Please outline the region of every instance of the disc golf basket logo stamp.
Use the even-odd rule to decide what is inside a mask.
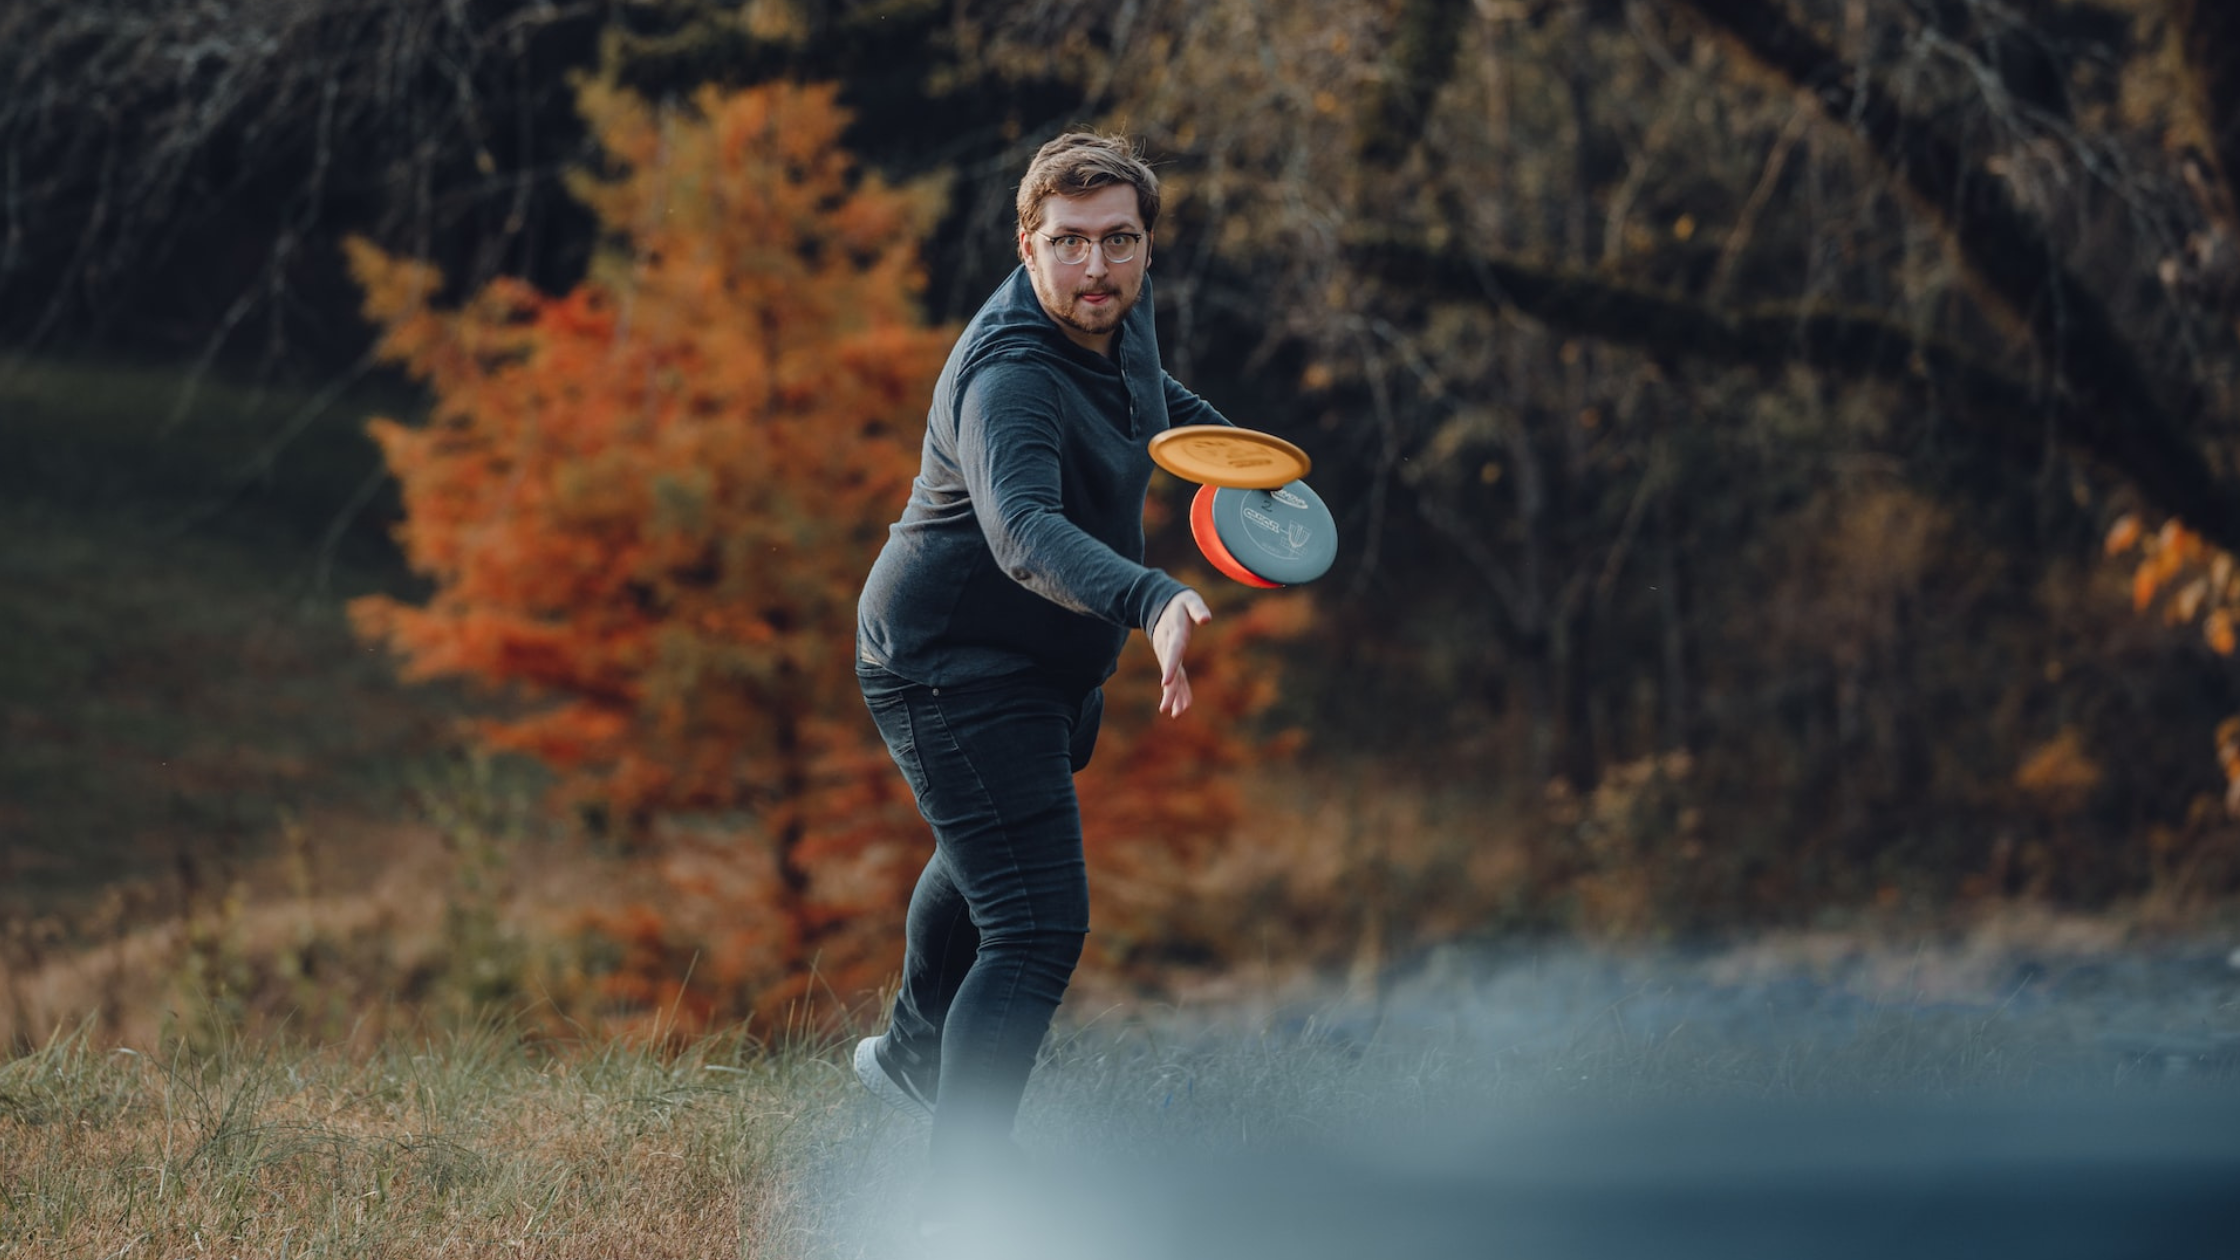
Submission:
[[[1243,520],[1256,528],[1247,532],[1247,539],[1269,557],[1289,561],[1301,556],[1313,539],[1314,531],[1297,517],[1282,521],[1252,503],[1249,495],[1239,510]],[[1302,512],[1308,510],[1306,502],[1288,490],[1253,492]]]
[[[1336,523],[1320,497],[1301,480],[1271,490],[1202,486],[1192,501],[1191,532],[1201,551],[1220,573],[1246,585],[1266,589],[1312,581],[1329,570],[1337,552]]]

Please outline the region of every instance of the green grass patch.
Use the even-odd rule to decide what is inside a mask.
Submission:
[[[92,516],[129,519],[277,543],[282,551],[315,547],[346,513],[366,518],[343,528],[359,560],[379,559],[380,456],[363,427],[370,414],[414,415],[422,406],[405,387],[383,375],[349,374],[317,387],[243,384],[167,365],[91,360],[20,360],[0,365],[0,496],[44,501]]]
[[[395,813],[402,769],[452,742],[449,719],[458,702],[441,689],[405,687],[387,658],[354,639],[343,613],[343,591],[291,590],[269,560],[223,540],[161,535],[131,523],[96,519],[37,503],[0,506],[0,724],[10,752],[0,760],[1,907],[47,906],[119,879],[171,877],[182,859],[210,866],[260,851],[285,814],[337,810]]]
[[[0,368],[0,745],[0,916],[67,912],[120,881],[192,882],[191,867],[213,886],[268,845],[284,818],[322,813],[394,816],[402,810],[398,783],[414,764],[449,746],[456,696],[398,683],[391,662],[354,639],[342,611],[348,597],[377,590],[408,594],[416,588],[383,536],[380,460],[362,425],[371,410],[405,411],[374,382],[331,391],[247,387],[210,377],[191,387],[180,370],[115,363],[28,361]]]

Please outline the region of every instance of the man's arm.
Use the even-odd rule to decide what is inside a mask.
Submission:
[[[977,373],[961,403],[957,446],[960,468],[984,536],[1001,570],[1033,592],[1066,608],[1116,625],[1153,631],[1160,612],[1187,587],[1164,572],[1129,561],[1067,519],[1062,512],[1059,419],[1043,370],[1030,365],[992,364]]]
[[[1162,386],[1166,400],[1170,427],[1205,424],[1233,425],[1233,423],[1202,398],[1185,387],[1170,374],[1162,370]]]

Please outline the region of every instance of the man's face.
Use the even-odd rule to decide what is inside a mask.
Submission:
[[[1019,234],[1019,248],[1042,306],[1076,343],[1101,353],[1107,349],[1112,333],[1139,298],[1152,243],[1142,223],[1134,187],[1115,183],[1078,197],[1052,196],[1045,200],[1042,224]],[[1115,234],[1132,234],[1143,237],[1128,262],[1112,263],[1099,243]],[[1081,237],[1092,243],[1085,260],[1070,265],[1059,260],[1051,239],[1070,236]]]

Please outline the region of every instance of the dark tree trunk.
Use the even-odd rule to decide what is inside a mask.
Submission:
[[[1658,568],[1657,593],[1661,634],[1662,700],[1662,741],[1666,747],[1694,751],[1696,744],[1689,646],[1682,579],[1669,503],[1660,501],[1657,511],[1659,541],[1656,550]]]
[[[1546,667],[1554,678],[1559,702],[1557,756],[1558,772],[1580,793],[1592,791],[1599,783],[1599,762],[1594,735],[1593,702],[1595,691],[1590,650],[1592,626],[1591,603],[1583,599],[1576,601],[1577,608],[1556,622],[1551,640],[1550,658]]]
[[[1370,96],[1359,119],[1356,149],[1364,166],[1376,171],[1390,171],[1400,166],[1419,141],[1435,95],[1451,77],[1455,68],[1462,24],[1473,9],[1472,0],[1409,0],[1399,15],[1384,78]]]

